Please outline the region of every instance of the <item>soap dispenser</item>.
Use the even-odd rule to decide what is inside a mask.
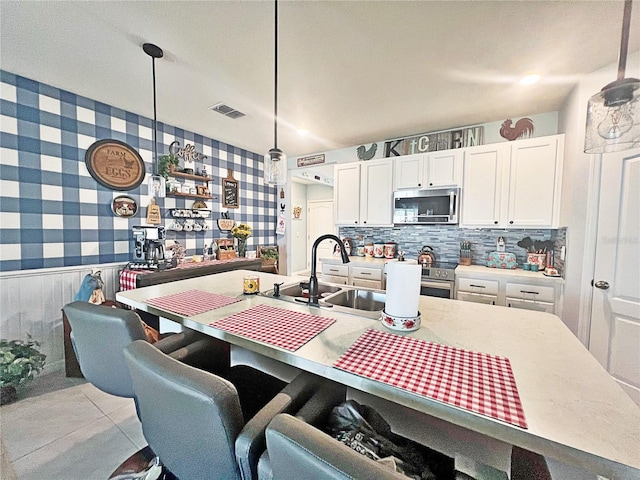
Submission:
[[[505,237],[500,236],[497,241],[497,252],[505,252],[506,250],[506,244],[504,238]]]

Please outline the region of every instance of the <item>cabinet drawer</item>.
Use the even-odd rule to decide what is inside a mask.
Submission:
[[[357,278],[369,280],[382,280],[382,268],[378,268],[358,267],[353,266],[351,269],[351,274],[353,278]]]
[[[511,283],[507,283],[506,288],[506,296],[512,298],[537,301],[555,302],[555,291],[553,287],[523,284]]]
[[[348,277],[349,273],[349,269],[348,265],[322,264],[322,272],[324,275],[328,275],[341,276]]]
[[[457,296],[457,300],[460,300],[470,302],[486,304],[492,305],[496,305],[498,300],[497,295],[488,295],[475,293],[465,292],[458,292]]]
[[[461,291],[490,295],[498,295],[499,285],[498,281],[488,280],[484,280],[468,278],[458,278],[458,290]]]

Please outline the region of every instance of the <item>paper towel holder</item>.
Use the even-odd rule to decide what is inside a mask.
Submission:
[[[381,313],[381,321],[384,326],[392,330],[408,332],[414,331],[420,328],[421,322],[421,315],[420,311],[416,316],[408,317],[403,317],[387,314],[384,309]]]

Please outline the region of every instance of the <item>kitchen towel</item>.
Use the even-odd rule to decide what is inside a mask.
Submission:
[[[405,336],[369,329],[357,339],[334,365],[340,369],[432,399],[521,427],[528,428],[509,360],[507,358],[445,345]]]
[[[397,317],[415,317],[419,313],[418,308],[420,292],[420,285],[422,266],[415,264],[411,264],[407,262],[389,262],[387,265],[387,283],[385,312],[389,315]]]

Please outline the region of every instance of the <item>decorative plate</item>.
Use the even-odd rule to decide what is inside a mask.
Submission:
[[[121,195],[114,198],[112,205],[112,210],[115,215],[121,217],[132,217],[136,215],[138,210],[138,206],[136,200],[128,196]]]
[[[95,180],[108,188],[115,190],[131,190],[139,186],[144,179],[146,171],[144,163],[140,155],[130,146],[123,142],[112,139],[95,141],[87,150],[85,156],[85,161],[88,171]]]

